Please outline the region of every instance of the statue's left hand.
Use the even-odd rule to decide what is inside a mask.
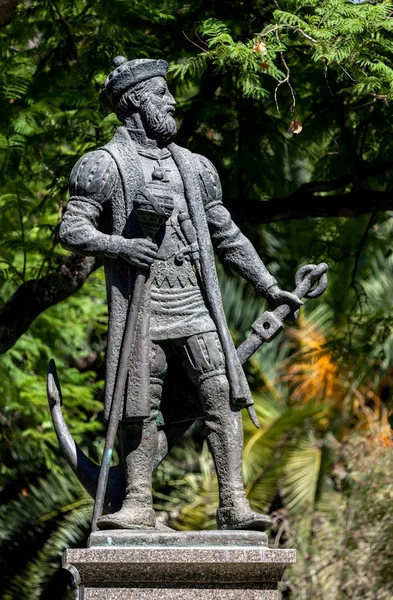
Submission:
[[[277,285],[273,285],[264,292],[263,294],[269,304],[273,308],[285,304],[292,308],[296,312],[303,303],[295,294],[283,290]]]

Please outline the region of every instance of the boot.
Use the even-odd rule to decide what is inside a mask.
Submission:
[[[152,504],[152,485],[151,481],[155,456],[157,451],[157,433],[156,414],[152,413],[150,417],[143,421],[125,422],[121,423],[119,439],[120,443],[121,459],[125,467],[126,481],[126,496],[121,509],[116,513],[102,516],[98,522],[98,529],[150,529],[156,527],[156,519]]]
[[[124,529],[151,529],[155,528],[156,522],[155,511],[151,508],[147,508],[135,505],[134,501],[125,499],[120,510],[112,514],[102,516],[98,521],[98,528],[101,530]]]
[[[216,514],[217,528],[221,530],[246,530],[265,531],[269,529],[273,522],[269,516],[252,511],[247,500],[243,505],[240,501],[236,507],[222,507],[217,510]]]
[[[226,375],[216,375],[203,381],[199,386],[199,392],[206,416],[206,424],[208,431],[208,446],[213,458],[218,479],[219,491],[219,506],[216,516],[218,529],[232,530],[237,529],[247,529],[265,531],[271,526],[272,521],[269,516],[253,512],[246,497],[242,476],[243,430],[240,412],[231,410],[230,401],[229,384]]]

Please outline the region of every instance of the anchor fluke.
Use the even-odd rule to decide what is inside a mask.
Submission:
[[[90,495],[95,498],[96,493],[100,467],[90,459],[86,455],[76,443],[64,419],[62,412],[62,395],[55,362],[52,358],[48,366],[47,386],[47,394],[52,420],[61,450],[66,460],[83,486]],[[108,487],[104,505],[106,510],[112,512],[118,510],[121,506],[125,493],[125,481],[123,469],[120,465],[112,466],[110,471]]]
[[[48,399],[51,409],[57,405],[61,407],[63,402],[60,385],[58,378],[56,366],[54,359],[51,359],[49,363],[48,369],[47,382],[47,395]]]

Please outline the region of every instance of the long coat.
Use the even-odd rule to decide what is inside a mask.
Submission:
[[[118,236],[133,238],[141,235],[133,210],[133,202],[137,189],[145,183],[136,143],[125,127],[120,127],[110,142],[101,148],[82,157],[75,166],[71,175],[70,186],[71,195],[60,229],[60,238],[64,247],[88,255],[102,255],[104,259],[109,313],[108,341],[106,369],[105,418],[109,416],[128,308],[132,296],[135,268],[117,257],[116,246]],[[257,254],[253,246],[234,223],[222,203],[220,182],[216,170],[208,160],[172,143],[169,149],[183,181],[188,210],[197,234],[201,273],[201,283],[209,312],[215,324],[224,351],[233,407],[241,408],[252,405],[252,397],[225,320],[215,264],[213,245],[223,260],[253,285],[259,294],[276,283]],[[130,353],[130,368],[125,401],[119,418],[145,418],[149,412],[149,299],[145,297],[144,308],[139,317],[137,341]]]

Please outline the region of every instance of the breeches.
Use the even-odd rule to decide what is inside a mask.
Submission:
[[[205,381],[218,376],[226,380],[225,359],[216,330],[171,341],[156,343],[152,342],[150,362],[150,384],[154,391],[151,398],[152,404],[151,409],[154,417],[159,408],[160,393],[167,370],[168,360],[171,357],[175,358],[199,391]],[[229,384],[225,382],[224,387]]]

